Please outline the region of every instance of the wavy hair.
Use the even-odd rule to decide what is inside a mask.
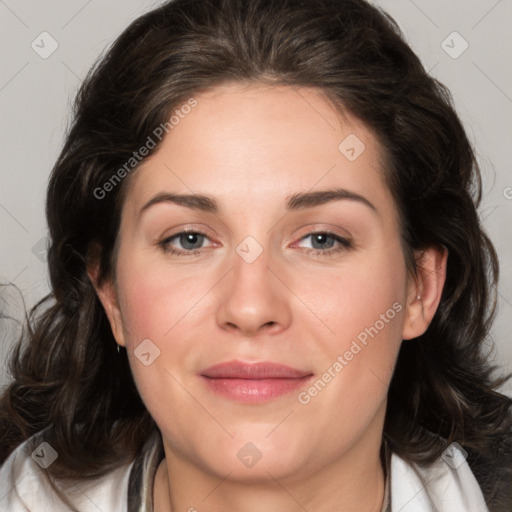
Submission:
[[[506,379],[498,376],[486,345],[495,313],[498,259],[477,215],[482,187],[480,173],[472,146],[455,111],[449,91],[428,74],[390,16],[363,0],[177,0],[168,2],[135,20],[100,58],[82,84],[75,101],[72,121],[61,153],[52,171],[47,192],[46,212],[51,242],[47,258],[52,292],[31,310],[11,361],[12,382],[0,398],[0,464],[22,441],[47,428],[45,439],[59,452],[59,459],[47,470],[56,477],[94,478],[135,457],[155,425],[136,391],[124,348],[119,355],[107,318],[86,270],[94,258],[99,264],[99,282],[112,278],[115,270],[115,250],[126,187],[137,168],[100,198],[98,192],[162,124],[168,122],[170,113],[194,95],[226,82],[247,82],[317,88],[340,109],[359,118],[373,131],[385,152],[384,174],[399,210],[403,248],[412,272],[415,265],[412,251],[434,245],[448,248],[447,278],[438,309],[425,335],[402,344],[389,392],[384,437],[393,451],[405,459],[424,465],[439,457],[446,445],[455,440],[469,452],[469,460],[492,512],[510,508],[511,453],[511,399],[497,391]],[[486,477],[490,467],[497,471]]]

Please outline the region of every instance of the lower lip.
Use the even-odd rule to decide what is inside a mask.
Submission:
[[[235,401],[250,403],[266,402],[288,394],[306,385],[312,376],[308,376],[300,378],[249,379],[223,378],[211,378],[203,376],[205,382],[209,389],[220,395]]]

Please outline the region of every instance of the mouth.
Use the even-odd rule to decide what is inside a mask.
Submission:
[[[200,375],[209,390],[228,399],[240,402],[251,403],[267,402],[288,394],[306,385],[313,376],[311,372],[301,370],[284,365],[270,362],[247,363],[239,361],[230,361],[218,364],[204,370]]]

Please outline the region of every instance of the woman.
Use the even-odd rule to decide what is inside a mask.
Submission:
[[[33,311],[26,346],[18,348],[12,363],[14,379],[1,400],[1,510],[206,511],[510,511],[511,400],[495,391],[506,380],[495,375],[483,347],[494,313],[498,258],[476,215],[482,186],[474,154],[445,88],[429,76],[401,36],[394,20],[362,0],[279,1],[175,0],[137,19],[120,37],[87,78],[78,95],[73,125],[50,179],[46,208],[52,243],[48,259],[53,293]]]

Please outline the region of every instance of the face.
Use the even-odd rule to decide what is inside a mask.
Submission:
[[[413,309],[418,291],[407,272],[400,239],[397,210],[383,177],[381,146],[369,130],[353,116],[339,114],[317,90],[230,83],[196,96],[197,105],[170,130],[157,152],[137,169],[129,184],[120,227],[115,286],[99,291],[118,343],[125,345],[138,391],[162,433],[167,456],[216,475],[243,479],[274,478],[293,479],[321,469],[363,448],[380,446],[388,386],[402,338],[414,336]]]

